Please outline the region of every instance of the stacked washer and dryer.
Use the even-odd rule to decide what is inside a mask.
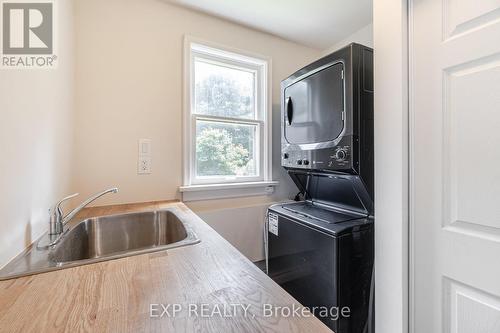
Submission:
[[[374,198],[373,96],[373,50],[360,44],[351,44],[301,69],[281,83],[281,163],[302,193],[305,200],[274,205],[268,209],[266,229],[266,260],[268,274],[303,305],[310,308],[312,312],[336,333],[371,333],[373,329]]]

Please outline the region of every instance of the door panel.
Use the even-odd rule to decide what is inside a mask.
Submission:
[[[413,332],[455,332],[493,333],[500,332],[500,237],[500,42],[500,0],[412,0],[410,13],[412,25],[410,29],[412,136],[411,156],[412,166],[411,172],[412,184],[411,192],[413,271],[412,280]]]
[[[455,35],[473,30],[481,27],[482,25],[491,23],[500,17],[500,12],[498,9],[500,6],[500,0],[443,0],[444,24],[446,37],[451,37]]]
[[[498,315],[500,307],[500,300],[499,298],[453,280],[445,279],[443,281],[444,295],[444,303],[451,311],[448,312],[444,322],[444,332],[461,333],[484,332],[500,332],[500,321]]]
[[[500,57],[495,56],[458,66],[445,70],[444,115],[444,137],[446,150],[444,164],[447,174],[444,203],[450,203],[449,216],[445,217],[445,223],[464,222],[496,229],[500,228],[500,206],[496,200],[500,191],[500,182],[493,181],[500,178],[500,169],[498,165],[500,158],[500,149],[491,149],[500,144],[500,118],[499,114],[500,98],[499,90],[500,84]]]

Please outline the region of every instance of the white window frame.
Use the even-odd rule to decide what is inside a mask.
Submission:
[[[273,192],[277,182],[272,181],[271,117],[271,60],[266,57],[201,40],[187,35],[184,40],[184,81],[183,134],[183,186],[179,187],[185,201],[242,196],[269,194]],[[212,177],[196,178],[196,120],[210,120],[229,123],[256,125],[258,164],[257,162],[258,176]],[[255,73],[255,85],[256,99],[255,103],[256,119],[235,118],[196,114],[194,110],[195,80],[194,64],[196,58],[200,58],[207,62],[250,71]]]

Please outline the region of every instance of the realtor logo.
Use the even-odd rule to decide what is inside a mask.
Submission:
[[[12,0],[8,1],[6,0],[2,2],[2,59],[1,64],[3,68],[49,68],[54,67],[57,58],[54,54],[54,4],[52,0],[40,1],[34,0],[28,1]]]

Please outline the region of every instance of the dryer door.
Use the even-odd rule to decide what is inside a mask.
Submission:
[[[344,67],[343,63],[339,62],[332,65],[293,83],[285,88],[283,97],[284,99],[284,132],[286,140],[291,144],[305,144],[334,141],[342,133],[344,126],[344,119],[343,115],[344,107],[344,82],[343,75]]]

